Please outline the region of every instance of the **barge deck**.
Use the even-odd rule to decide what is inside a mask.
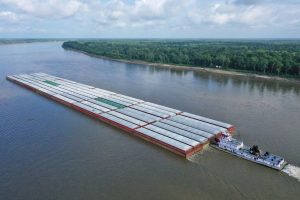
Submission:
[[[7,76],[6,79],[62,104],[99,120],[117,127],[125,131],[171,151],[181,156],[188,157],[199,151],[212,140],[221,136],[221,135],[235,132],[235,127],[232,125],[204,117],[182,111],[142,100],[91,86],[62,78],[43,73],[34,73],[30,74],[23,74]]]

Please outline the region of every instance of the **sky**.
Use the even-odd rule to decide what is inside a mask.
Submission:
[[[0,38],[300,38],[300,0],[0,0]]]

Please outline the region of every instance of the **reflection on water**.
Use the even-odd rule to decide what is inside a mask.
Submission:
[[[182,77],[187,76],[192,74],[193,78],[198,79],[204,80],[208,82],[213,82],[219,84],[220,87],[226,87],[229,83],[237,87],[248,87],[251,91],[258,90],[262,93],[266,90],[274,92],[281,92],[281,94],[285,94],[289,92],[296,93],[294,94],[299,95],[300,91],[300,82],[277,81],[266,79],[255,78],[249,77],[229,75],[217,74],[211,72],[197,71],[178,69],[171,68],[165,67],[151,67],[147,66],[142,68],[146,71],[151,74],[164,72],[176,77]]]
[[[298,181],[282,173],[234,157],[219,151],[209,148],[192,158],[195,164],[142,140],[126,134],[118,129],[92,119],[5,80],[6,75],[22,73],[44,72],[138,98],[231,123],[237,126],[238,132],[235,136],[250,144],[258,144],[261,148],[283,156],[296,166],[300,166],[300,138],[298,125],[300,117],[300,84],[267,80],[255,80],[250,78],[156,67],[122,63],[95,58],[75,52],[62,50],[59,43],[36,43],[0,46],[0,195],[0,199],[68,199],[210,199],[297,199],[300,194],[300,185]]]
[[[258,90],[263,93],[265,89],[266,90],[274,92],[280,92],[283,94],[290,92],[294,93],[299,96],[300,88],[300,84],[291,82],[280,81],[256,79],[255,78],[238,76],[228,75],[218,75],[208,72],[193,72],[194,77],[197,78],[204,79],[208,81],[212,81],[217,83],[220,84],[218,85],[226,88],[227,84],[231,84],[237,87],[247,87],[250,91],[257,90]]]

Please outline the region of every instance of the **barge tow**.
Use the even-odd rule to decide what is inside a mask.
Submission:
[[[235,131],[235,126],[208,118],[149,102],[91,86],[51,75],[43,73],[32,73],[7,76],[6,79],[44,96],[89,116],[119,128],[133,135],[141,138],[155,144],[184,157],[189,157],[200,151],[210,143],[213,147],[242,158],[260,164],[279,170],[283,169],[287,163],[282,157],[265,152],[260,151],[257,146],[249,147],[244,145],[242,141],[238,141],[231,136]]]

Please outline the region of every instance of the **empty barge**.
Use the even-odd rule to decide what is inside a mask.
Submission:
[[[73,81],[42,73],[34,73],[30,74],[24,74],[7,76],[7,80],[11,81],[42,95],[92,117],[117,127],[127,132],[151,142],[182,156],[188,157],[199,151],[213,139],[221,137],[221,135],[235,132],[235,127],[232,125],[204,117],[156,104],[109,91]]]

